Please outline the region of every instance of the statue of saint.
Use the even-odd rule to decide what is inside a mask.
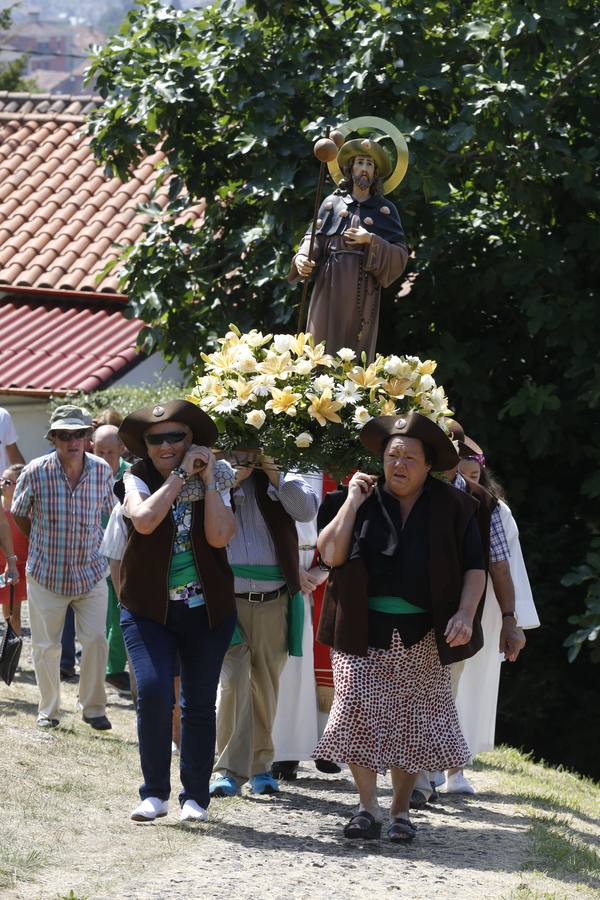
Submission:
[[[311,230],[306,233],[292,262],[288,278],[292,283],[305,278],[314,278],[306,331],[313,335],[315,342],[325,341],[327,353],[334,353],[342,347],[352,348],[359,355],[365,350],[368,363],[374,359],[377,339],[381,288],[389,286],[400,277],[406,266],[408,252],[398,210],[384,195],[384,186],[391,181],[392,164],[386,151],[376,140],[357,139],[344,142],[336,155],[339,174],[338,188],[322,202],[318,215],[312,259],[309,258]]]

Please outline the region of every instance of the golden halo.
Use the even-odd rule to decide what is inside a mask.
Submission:
[[[360,129],[368,128],[379,132],[391,138],[396,149],[397,156],[396,165],[393,171],[383,184],[383,193],[387,194],[394,190],[404,178],[408,167],[408,148],[406,140],[397,127],[390,122],[381,118],[372,116],[362,116],[351,120],[341,125],[335,126],[336,130],[340,131],[345,137],[353,131]],[[328,169],[335,183],[339,185],[343,175],[336,159],[328,163]]]

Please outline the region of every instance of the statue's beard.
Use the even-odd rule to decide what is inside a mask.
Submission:
[[[368,189],[372,184],[374,179],[366,174],[361,174],[357,175],[352,175],[353,184],[362,190]]]

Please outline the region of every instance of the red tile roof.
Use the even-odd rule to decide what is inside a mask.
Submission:
[[[11,297],[0,300],[0,392],[35,394],[64,393],[77,390],[92,391],[99,388],[132,365],[140,357],[136,347],[136,338],[143,324],[138,320],[125,318],[118,303],[110,305],[63,300],[57,303],[56,299],[24,299]]]
[[[144,217],[137,209],[139,205],[148,201],[154,180],[152,164],[162,157],[159,152],[145,159],[126,184],[115,178],[106,178],[101,167],[95,162],[88,138],[81,134],[87,114],[103,102],[99,97],[11,93],[0,92],[0,286],[67,291],[118,293],[119,266],[99,283],[95,280],[106,264],[119,255],[114,243],[129,245],[141,236]],[[188,211],[187,217],[201,221],[204,207],[200,204]],[[154,201],[165,206],[167,188],[163,187]]]

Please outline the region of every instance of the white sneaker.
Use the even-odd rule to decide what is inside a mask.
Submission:
[[[208,811],[202,807],[194,800],[186,800],[182,807],[180,814],[180,821],[208,821]]]
[[[155,797],[150,797],[143,800],[139,806],[132,812],[131,819],[135,821],[152,821],[156,818],[168,815],[168,801],[163,801]]]
[[[454,774],[448,774],[445,786],[440,789],[445,793],[475,794],[476,790],[469,780],[465,777],[463,772],[460,771]]]

